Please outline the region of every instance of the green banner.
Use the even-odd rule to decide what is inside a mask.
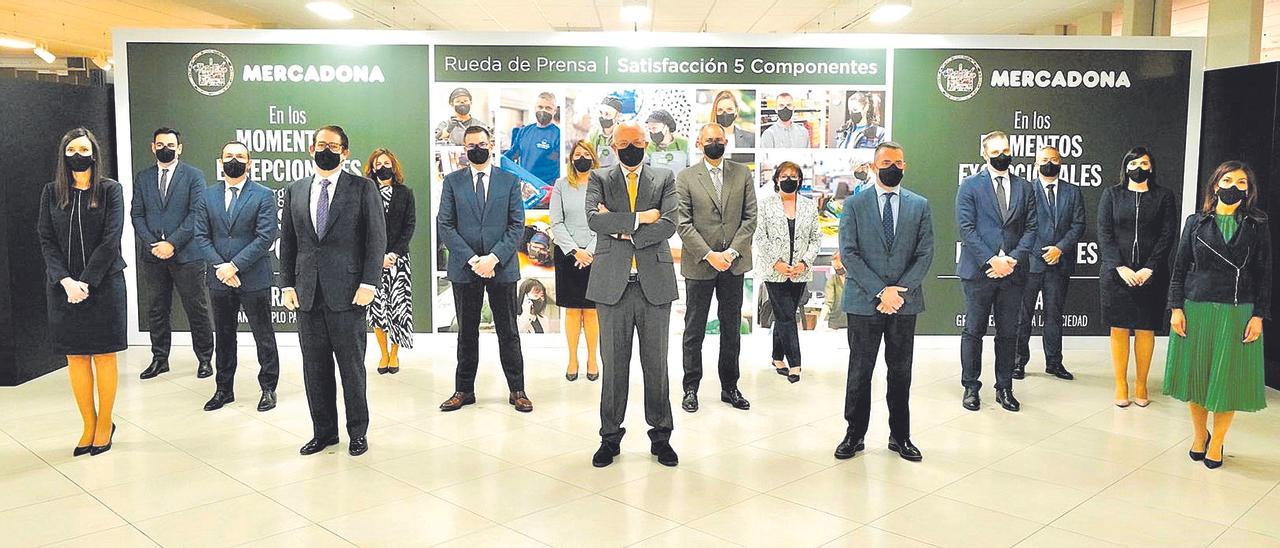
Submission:
[[[251,153],[250,178],[275,190],[282,201],[283,188],[294,180],[312,175],[309,148],[314,128],[330,124],[342,125],[350,139],[349,171],[361,172],[372,150],[383,146],[399,156],[407,184],[415,191],[417,226],[410,253],[417,276],[413,277],[414,324],[418,331],[430,330],[433,252],[429,245],[429,231],[433,223],[428,156],[428,45],[379,45],[373,46],[274,44],[129,43],[128,48],[129,111],[131,135],[120,137],[131,139],[133,171],[155,167],[149,146],[154,129],[167,125],[182,132],[182,160],[203,171],[210,185],[220,183],[219,155],[223,144],[234,139],[246,143]],[[278,288],[273,288],[273,317],[279,331],[294,331],[297,316],[281,306]],[[139,279],[139,310],[145,311],[151,296]],[[176,305],[173,324],[175,330],[186,330],[186,317]],[[141,330],[147,329],[145,312],[138,317]],[[278,248],[271,249],[278,260]]]
[[[552,46],[440,45],[435,48],[435,80],[441,82],[543,82],[635,84],[779,84],[884,85],[886,49],[678,47],[639,48]]]

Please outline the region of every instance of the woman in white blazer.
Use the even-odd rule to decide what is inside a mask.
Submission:
[[[797,320],[797,309],[806,299],[808,283],[813,279],[811,268],[820,248],[820,234],[816,201],[798,194],[804,177],[800,166],[792,162],[782,162],[774,171],[773,180],[776,193],[759,201],[757,229],[754,236],[754,250],[756,261],[756,279],[764,282],[772,306],[774,322],[772,333],[773,342],[772,359],[775,370],[793,383],[800,381],[801,363]]]

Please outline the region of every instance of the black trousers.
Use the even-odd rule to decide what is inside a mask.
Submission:
[[[739,364],[741,311],[743,298],[743,275],[735,275],[727,271],[718,273],[715,278],[708,280],[686,279],[686,311],[682,350],[684,375],[682,385],[685,392],[697,392],[703,375],[702,350],[712,296],[716,297],[718,304],[717,311],[720,328],[720,340],[718,360],[718,371],[721,389],[726,391],[736,389],[740,374]]]
[[[516,282],[502,283],[489,280],[470,283],[453,283],[452,287],[459,326],[457,349],[457,367],[455,375],[455,388],[456,392],[473,393],[479,360],[479,327],[484,296],[487,291],[493,319],[499,342],[499,358],[510,391],[524,391],[524,364],[517,325]]]
[[[1012,374],[1016,352],[1018,321],[1026,282],[1024,273],[1016,273],[1001,279],[984,278],[961,281],[966,301],[966,318],[961,340],[962,385],[968,388],[979,388],[982,365],[983,338],[986,334],[989,322],[993,314],[995,319],[995,389],[1012,388]]]
[[[364,362],[367,342],[365,318],[367,307],[354,307],[350,310],[334,311],[323,304],[322,287],[317,283],[314,304],[310,311],[298,310],[299,340],[303,357],[304,384],[313,425],[314,438],[329,439],[338,437],[337,409],[336,404],[335,361],[343,389],[348,434],[351,439],[364,437],[368,431],[369,417],[366,393],[366,374]]]
[[[650,426],[648,433],[651,442],[669,441],[674,426],[669,397],[668,352],[671,304],[654,305],[647,300],[639,282],[629,282],[618,302],[612,305],[597,304],[600,328],[600,344],[603,369],[600,411],[601,423],[600,436],[605,442],[620,443],[626,431],[623,425],[628,404],[633,340],[639,339],[639,354],[643,385],[643,400],[646,423]]]
[[[227,290],[215,290],[210,292],[215,327],[216,385],[219,391],[234,392],[234,376],[238,365],[237,352],[237,329],[239,325],[238,312],[243,308],[254,338],[260,370],[258,378],[260,388],[263,392],[276,390],[280,370],[276,339],[270,311],[270,289],[242,292],[234,287]]]
[[[807,282],[765,282],[773,311],[772,346],[772,360],[779,361],[785,360],[790,367],[801,367],[801,358],[797,319],[797,310],[807,292]]]
[[[214,349],[213,327],[210,315],[205,261],[194,261],[183,265],[170,260],[153,262],[143,260],[139,262],[140,274],[150,293],[150,301],[147,309],[148,327],[151,338],[153,359],[167,362],[170,353],[171,339],[171,312],[173,294],[175,287],[188,318],[194,352],[200,363],[211,362]]]
[[[1029,273],[1020,312],[1018,332],[1018,349],[1015,364],[1025,366],[1030,360],[1029,342],[1032,330],[1031,324],[1034,314],[1037,297],[1043,292],[1043,317],[1044,323],[1042,339],[1046,367],[1061,367],[1063,362],[1062,347],[1062,334],[1063,310],[1070,277],[1055,268],[1041,273]]]
[[[882,338],[885,345],[885,358],[887,370],[887,384],[886,401],[889,413],[890,436],[899,442],[910,438],[909,392],[911,383],[916,315],[882,314],[878,312],[872,316],[847,314],[848,328],[849,358],[844,415],[848,425],[848,434],[855,439],[862,439],[867,432],[870,410],[872,376]]]

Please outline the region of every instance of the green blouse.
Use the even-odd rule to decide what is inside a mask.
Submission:
[[[1238,223],[1234,215],[1215,214],[1216,223],[1222,235],[1225,242],[1230,243],[1238,228]]]

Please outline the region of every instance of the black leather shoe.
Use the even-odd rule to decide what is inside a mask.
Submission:
[[[76,446],[73,451],[73,457],[77,457],[89,454],[91,450],[91,446]]]
[[[866,450],[863,438],[854,439],[848,434],[837,447],[834,454],[835,458],[843,460],[851,458],[855,456],[857,452]]]
[[[899,454],[900,457],[911,462],[918,462],[922,460],[922,455],[920,452],[909,439],[905,439],[899,442],[890,437],[888,444],[888,449]]]
[[[981,405],[978,388],[965,388],[964,395],[963,394],[962,404],[965,409],[972,411],[978,411]]]
[[[606,441],[603,441],[598,449],[592,457],[592,465],[597,468],[601,468],[609,466],[613,462],[614,458],[620,454],[620,445]]]
[[[1020,409],[1020,402],[1014,397],[1011,389],[1005,388],[1007,389],[998,389],[996,392],[996,396],[997,402],[1006,410],[1012,412],[1018,412]]]
[[[277,404],[277,398],[274,390],[263,391],[257,407],[257,411],[262,412],[268,411],[275,408]]]
[[[233,393],[221,390],[217,390],[211,399],[205,404],[203,409],[206,411],[212,411],[220,409],[225,405],[234,402],[235,400]]]
[[[365,437],[360,437],[352,440],[349,444],[349,454],[352,456],[359,456],[367,452],[369,448],[367,440]]]
[[[698,411],[699,406],[696,392],[690,391],[686,391],[683,397],[681,407],[685,411],[691,413]]]
[[[1074,380],[1074,375],[1067,370],[1063,366],[1059,365],[1058,366],[1046,368],[1046,373],[1063,380]]]
[[[1204,446],[1204,450],[1199,452],[1193,450],[1189,450],[1189,456],[1192,461],[1202,461],[1205,459],[1211,438],[1211,435],[1206,438]]]
[[[1207,457],[1207,452],[1208,446],[1206,443],[1206,456],[1203,460],[1204,466],[1209,469],[1216,469],[1222,467],[1225,460],[1225,446],[1223,446],[1222,451],[1222,460],[1214,460]]]
[[[210,363],[206,361],[199,363],[197,373],[197,378],[201,378],[201,379],[210,377],[215,373]]]
[[[110,437],[107,443],[103,446],[97,446],[91,445],[88,453],[92,456],[96,456],[109,451],[112,447],[114,437],[114,433],[116,430],[116,426],[113,422]],[[1206,461],[1206,466],[1208,465]]]
[[[670,445],[669,442],[664,441],[662,442],[655,442],[651,444],[651,454],[657,456],[659,463],[665,466],[672,467],[677,466],[679,461],[677,454]]]
[[[721,401],[729,404],[736,409],[745,410],[750,410],[750,404],[736,387],[734,389],[727,391],[722,390]]]
[[[152,363],[139,376],[141,380],[147,380],[169,371],[169,367],[167,361],[163,360],[153,359]]]
[[[1021,380],[1025,379],[1025,365],[1016,365],[1013,369],[1012,374],[1012,378],[1016,380]]]
[[[337,437],[325,440],[314,438],[301,447],[300,454],[304,456],[318,453],[330,446],[336,445],[340,442]]]

